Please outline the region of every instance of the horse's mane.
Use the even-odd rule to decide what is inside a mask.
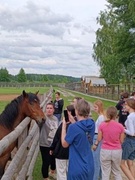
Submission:
[[[7,127],[8,129],[12,129],[12,128],[14,124],[14,122],[18,116],[19,112],[20,107],[21,109],[21,104],[23,100],[23,95],[21,95],[11,101],[10,103],[6,105],[5,109],[3,111],[0,116],[0,124],[3,126]],[[35,100],[37,100],[39,103],[39,100],[37,96],[36,95],[36,94],[31,93],[27,93],[28,99],[30,104]]]

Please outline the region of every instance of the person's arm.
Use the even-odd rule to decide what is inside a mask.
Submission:
[[[123,133],[125,132],[121,133],[120,138],[121,145],[124,141],[125,137],[125,133]]]
[[[61,99],[59,100],[58,101],[58,105],[60,110],[62,110],[62,109],[64,105],[64,101],[65,100]]]
[[[93,148],[94,152],[98,146],[99,143],[102,139],[102,132],[99,130],[97,139],[94,144],[92,148]]]
[[[126,126],[125,133],[131,136],[134,136],[135,135],[134,132],[134,122],[133,124],[134,120],[134,117],[131,117],[131,115],[129,120],[129,116],[126,121]]]
[[[115,105],[117,106],[115,106],[117,110],[120,110],[121,108],[121,101],[120,101]]]
[[[65,149],[66,148],[70,145],[65,141],[66,133],[66,125],[67,127],[65,120],[63,119],[62,129],[61,140],[62,145]]]

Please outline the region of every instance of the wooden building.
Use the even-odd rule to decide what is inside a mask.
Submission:
[[[96,93],[101,94],[99,93],[103,94],[106,88],[106,82],[104,78],[102,78],[95,76],[82,76],[81,79],[81,90],[86,93],[94,94],[98,94]]]

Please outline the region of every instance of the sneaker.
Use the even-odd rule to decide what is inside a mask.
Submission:
[[[50,172],[49,174],[49,178],[53,179],[54,180],[58,179],[56,177],[56,173],[54,172],[55,173]]]

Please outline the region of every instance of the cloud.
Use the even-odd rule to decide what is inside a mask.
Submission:
[[[68,15],[55,14],[55,13],[51,11],[48,7],[41,7],[31,2],[27,2],[29,3],[24,7],[26,8],[19,9],[14,11],[9,9],[6,7],[1,7],[0,15],[0,19],[1,29],[8,32],[14,31],[15,32],[25,32],[32,31],[41,34],[56,36],[60,37],[63,36],[64,32],[65,32],[65,28],[68,24],[68,23],[72,21],[72,18]]]
[[[20,2],[16,1],[14,3],[8,0],[1,0],[0,5],[0,28],[1,32],[0,45],[0,59],[1,67],[6,67],[11,74],[16,74],[19,72],[20,68],[24,68],[26,73],[51,74],[59,74],[68,75],[76,77],[79,77],[83,75],[99,75],[99,68],[93,60],[91,54],[92,56],[92,44],[95,39],[95,32],[96,28],[95,23],[96,15],[92,14],[93,12],[88,11],[88,7],[91,8],[92,2],[85,0],[85,4],[83,1],[66,1],[62,9],[63,1],[61,0],[57,0],[58,4],[52,0],[47,0],[45,1],[39,0],[38,4],[35,0],[31,1],[24,0]]]

